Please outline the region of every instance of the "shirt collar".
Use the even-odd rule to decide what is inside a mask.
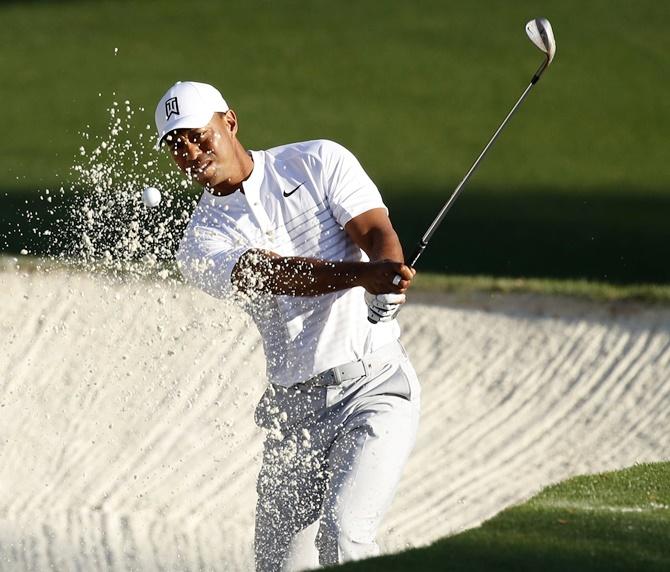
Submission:
[[[242,195],[257,197],[260,195],[260,188],[264,179],[265,155],[263,151],[248,151],[253,161],[253,168],[251,173],[247,179],[242,183],[241,188],[244,192],[244,195],[237,190],[227,195],[217,195],[205,190],[203,196],[207,196],[210,200],[210,204],[227,203]]]
[[[247,196],[258,196],[260,191],[261,186],[264,179],[265,161],[265,154],[261,151],[249,151],[254,164],[253,169],[249,177],[242,183],[242,187]]]

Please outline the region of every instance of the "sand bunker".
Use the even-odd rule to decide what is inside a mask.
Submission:
[[[251,570],[255,483],[262,437],[252,421],[252,410],[263,389],[263,354],[253,325],[237,310],[183,286],[164,288],[146,282],[113,286],[87,276],[58,273],[22,275],[12,271],[0,273],[0,499],[0,570]],[[424,386],[423,417],[418,442],[381,536],[383,551],[395,551],[471,527],[547,484],[577,473],[605,470],[670,457],[670,311],[627,306],[618,308],[528,297],[479,299],[466,305],[452,297],[430,306],[418,296],[400,315],[406,345]]]

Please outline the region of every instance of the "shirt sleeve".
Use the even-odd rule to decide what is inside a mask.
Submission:
[[[179,269],[186,280],[211,295],[218,298],[230,298],[235,292],[231,279],[233,268],[243,254],[252,247],[242,238],[237,239],[214,228],[206,226],[195,225],[188,227],[181,241],[176,258]]]
[[[377,208],[384,208],[388,212],[378,189],[352,153],[342,146],[331,141],[324,141],[322,148],[323,172],[324,184],[330,207],[337,222],[343,227],[353,218],[369,210]]]

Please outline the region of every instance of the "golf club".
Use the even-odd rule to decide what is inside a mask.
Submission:
[[[546,56],[544,60],[533,76],[530,83],[495,132],[483,150],[428,228],[420,240],[413,254],[408,263],[409,267],[414,267],[428,244],[430,239],[463,189],[466,183],[477,168],[489,149],[493,144],[513,114],[523,101],[531,89],[539,80],[546,68],[551,64],[556,52],[556,44],[550,22],[545,18],[539,18],[528,21],[525,28],[527,35],[534,45],[544,52]],[[396,286],[400,281],[400,276],[396,275],[393,282]]]

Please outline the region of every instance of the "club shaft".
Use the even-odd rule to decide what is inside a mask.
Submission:
[[[533,79],[502,122],[473,164],[424,234],[410,260],[409,265],[413,268],[427,246],[430,239],[443,220],[447,213],[462,191],[469,178],[476,170],[486,154],[506,125],[508,121],[523,101],[533,86],[538,81],[539,76],[546,66],[542,66],[533,77]]]

